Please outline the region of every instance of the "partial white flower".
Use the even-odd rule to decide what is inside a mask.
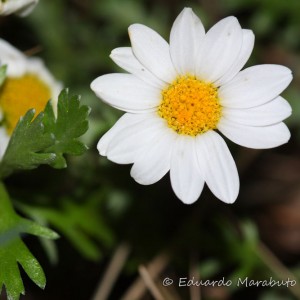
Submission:
[[[239,178],[234,160],[225,142],[218,131],[234,142],[242,146],[259,149],[276,147],[287,142],[291,133],[282,121],[291,114],[291,108],[287,101],[279,96],[292,80],[292,74],[288,68],[278,65],[259,65],[241,70],[249,58],[254,46],[254,35],[251,30],[242,29],[236,17],[228,17],[218,22],[206,33],[200,20],[190,8],[185,8],[174,22],[168,44],[158,33],[143,25],[135,24],[128,27],[132,47],[118,48],[112,51],[111,59],[130,74],[110,74],[98,77],[91,84],[91,88],[103,101],[116,108],[126,112],[113,127],[99,140],[98,147],[100,154],[119,164],[134,163],[130,174],[139,184],[151,184],[157,182],[169,171],[173,189],[178,198],[189,205],[199,198],[205,182],[216,197],[227,203],[232,203],[236,200],[239,190]]]
[[[5,152],[12,132],[20,117],[24,115],[28,110],[34,108],[37,114],[43,110],[48,100],[52,99],[53,108],[56,111],[58,95],[62,88],[62,84],[55,80],[51,74],[47,69],[41,59],[33,57],[28,57],[4,40],[0,39],[0,59],[1,65],[7,65],[7,74],[6,79],[0,90],[0,160]]]
[[[37,4],[39,0],[0,0],[0,15],[9,15],[15,13],[22,17],[24,17],[31,13],[34,8]]]

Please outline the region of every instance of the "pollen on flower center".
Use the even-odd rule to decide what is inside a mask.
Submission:
[[[158,108],[158,114],[167,121],[168,126],[173,129],[179,134],[194,136],[204,133],[209,130],[215,129],[221,117],[222,108],[219,102],[217,87],[216,89],[213,84],[198,80],[195,76],[179,76],[175,81],[162,91],[162,100]]]
[[[43,110],[47,102],[51,97],[51,92],[49,86],[46,84],[35,75],[33,74],[25,74],[24,76],[17,78],[6,78],[5,82],[0,90],[0,108],[3,114],[3,124],[6,128],[8,134],[10,135],[15,127],[20,117],[24,115],[30,109],[34,108],[37,114]]]

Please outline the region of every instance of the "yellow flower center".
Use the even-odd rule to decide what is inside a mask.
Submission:
[[[4,83],[0,90],[0,109],[3,114],[3,124],[6,128],[8,134],[11,135],[20,117],[24,115],[30,109],[34,108],[36,111],[36,115],[44,109],[46,104],[51,97],[51,92],[49,86],[46,84],[35,75],[33,74],[26,74],[22,77],[16,78],[6,78]]]
[[[213,84],[198,80],[195,76],[180,76],[175,81],[162,91],[162,100],[158,108],[158,114],[167,121],[168,126],[174,130],[179,134],[194,136],[204,133],[209,130],[216,129],[222,113],[222,108],[219,102],[218,93],[218,89]]]

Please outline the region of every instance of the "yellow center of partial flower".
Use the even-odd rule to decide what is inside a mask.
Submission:
[[[3,114],[3,124],[6,128],[8,134],[10,135],[14,129],[20,117],[24,115],[30,109],[34,108],[36,112],[36,115],[43,110],[46,104],[50,98],[51,94],[49,86],[46,84],[35,75],[33,74],[26,74],[22,77],[16,78],[6,78],[4,83],[0,90],[0,108]]]
[[[218,96],[218,89],[213,84],[198,80],[195,76],[180,76],[162,92],[162,100],[158,108],[158,114],[167,121],[169,127],[175,130],[179,134],[194,136],[204,133],[209,130],[218,128],[216,127],[221,117],[222,109]]]

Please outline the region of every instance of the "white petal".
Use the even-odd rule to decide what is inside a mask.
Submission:
[[[135,162],[131,170],[131,175],[135,180],[137,182],[141,184],[146,185],[152,184],[158,181],[169,171],[170,167],[170,163],[172,152],[173,146],[177,137],[177,134],[165,126],[164,130],[152,141],[150,145],[138,158]]]
[[[97,145],[97,148],[100,154],[100,155],[105,156],[107,155],[107,150],[109,145],[112,140],[116,135],[127,127],[129,127],[136,124],[136,123],[140,122],[148,117],[148,114],[137,114],[125,113],[115,124],[109,131],[105,133],[99,141]]]
[[[195,65],[196,57],[199,46],[205,35],[205,30],[201,21],[193,12],[191,8],[185,8],[178,16],[175,21],[172,27],[170,35],[170,51],[172,60],[175,67],[178,73],[183,74],[195,74]]]
[[[162,81],[153,75],[146,67],[142,65],[134,55],[132,51],[131,47],[120,47],[122,48],[117,48],[112,51],[110,56],[113,61],[122,68],[128,72],[132,74],[153,86],[160,88],[164,88],[166,84],[166,83]]]
[[[117,133],[112,139],[108,146],[107,151],[107,158],[112,161],[120,164],[124,164],[133,163],[138,160],[141,155],[151,147],[153,146],[152,143],[156,143],[157,137],[164,131],[166,127],[165,123],[162,118],[161,118],[154,113],[149,114],[145,114],[144,119],[129,126],[127,126]]]
[[[159,104],[161,96],[160,94],[160,90],[149,85],[143,81],[139,79],[133,75],[129,74],[119,74],[109,74],[101,76],[95,79],[91,84],[91,88],[96,94],[99,97],[105,102],[122,110],[127,111],[138,111],[150,109],[155,107]]]
[[[26,72],[29,73],[35,74],[40,79],[50,88],[51,92],[51,97],[52,101],[51,102],[53,106],[55,111],[57,111],[57,105],[58,97],[63,87],[62,83],[57,81],[49,71],[42,60],[39,58],[35,57],[31,57],[27,59],[27,63]]]
[[[233,203],[237,198],[239,190],[239,178],[235,162],[224,140],[220,136],[220,135],[213,131],[209,131],[202,135],[199,135],[196,139],[196,147],[198,160],[200,168],[204,175],[204,179],[212,192],[215,196],[226,203]]]
[[[236,123],[224,118],[222,118],[218,124],[218,130],[222,133],[229,139],[235,143],[245,147],[256,149],[266,149],[276,147],[288,142],[290,138],[290,134],[289,130],[285,124],[281,122],[270,126],[256,127],[243,125]]]
[[[7,65],[7,76],[10,77],[19,77],[23,75],[26,71],[27,64],[26,60],[26,56],[21,53],[20,51],[4,40],[0,38],[0,59],[1,65]]]
[[[278,123],[282,121],[291,115],[292,110],[290,104],[283,98],[280,96],[263,105],[252,108],[244,109],[229,108],[223,107],[222,113],[225,118],[230,120],[236,123],[242,124],[250,126],[267,126]]]
[[[276,97],[288,86],[292,79],[291,70],[283,66],[277,65],[259,65],[250,67],[242,71],[232,80],[219,89],[219,95],[221,103],[223,106],[235,108],[248,108],[258,106],[268,102]]]
[[[197,162],[197,158],[195,148],[195,138],[187,136],[179,136],[173,150],[171,162],[170,175],[172,187],[177,197],[186,204],[190,204],[196,201],[199,197],[203,189],[204,181],[200,173],[199,167]]]
[[[1,4],[2,2],[2,0],[1,0],[0,5],[0,14],[3,15],[8,15],[14,13],[16,13],[23,17],[28,15],[33,9],[38,2],[38,0],[7,0],[5,3]]]
[[[197,76],[201,79],[207,81],[214,82],[217,80],[228,71],[236,60],[240,52],[243,38],[242,30],[239,23],[235,17],[227,17],[216,24],[208,31],[199,50],[197,66]]]
[[[160,79],[169,83],[173,82],[177,76],[175,69],[171,60],[168,43],[157,33],[153,30],[146,26],[139,24],[134,24],[129,27],[129,34],[132,46],[133,53],[136,57],[141,63],[143,65],[157,77]]]
[[[231,80],[237,73],[241,70],[248,60],[252,52],[254,45],[255,36],[251,30],[244,29],[242,30],[243,38],[242,46],[238,56],[234,63],[228,71],[218,80],[215,83],[216,86],[220,86]]]
[[[34,57],[28,58],[22,53],[4,40],[0,39],[0,63],[7,66],[7,76],[12,78],[16,77],[20,77],[26,74],[31,74],[35,75],[47,85],[51,92],[51,97],[54,110],[56,113],[58,96],[62,88],[62,84],[56,80],[48,70],[41,59]]]

